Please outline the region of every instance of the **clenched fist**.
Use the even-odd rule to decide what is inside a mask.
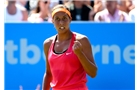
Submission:
[[[81,53],[82,51],[82,44],[78,41],[74,41],[74,44],[72,48],[75,54],[77,55]]]

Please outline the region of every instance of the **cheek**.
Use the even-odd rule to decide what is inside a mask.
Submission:
[[[70,22],[67,22],[66,25],[67,28],[71,27],[70,26]]]
[[[59,27],[59,23],[57,22],[53,22],[53,23],[56,29],[57,28]]]

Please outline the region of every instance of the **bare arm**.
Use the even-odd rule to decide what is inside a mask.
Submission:
[[[50,90],[50,83],[52,79],[52,75],[50,69],[50,67],[48,61],[48,52],[50,45],[51,41],[50,40],[46,40],[45,42],[44,40],[44,51],[46,58],[46,71],[44,75],[43,82],[42,90]]]
[[[90,21],[94,21],[94,18],[93,17],[95,13],[94,10],[91,10],[89,14],[89,19]]]
[[[20,5],[18,5],[18,7],[22,12],[22,14],[23,18],[22,16],[22,21],[27,21],[28,17],[28,13],[25,7],[24,7]]]
[[[28,13],[25,9],[24,11],[22,11],[23,16],[22,21],[27,21],[28,17]]]
[[[74,52],[78,57],[83,67],[87,74],[93,78],[96,76],[97,70],[96,63],[95,65],[94,58],[92,52],[91,45],[87,38],[88,37],[83,36],[85,37],[81,37],[83,38],[77,41],[75,41],[73,48]]]

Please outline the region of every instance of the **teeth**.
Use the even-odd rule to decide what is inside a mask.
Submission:
[[[60,27],[60,29],[64,29],[64,27]]]

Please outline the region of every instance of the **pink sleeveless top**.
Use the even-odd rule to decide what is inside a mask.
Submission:
[[[81,64],[78,58],[74,53],[72,49],[72,47],[74,43],[76,35],[76,34],[73,33],[73,34],[70,45],[67,50],[67,51],[61,54],[58,54],[54,53],[53,48],[54,50],[54,44],[56,39],[56,37],[53,41],[50,47],[48,55],[48,59],[50,67],[52,74],[53,79],[50,84],[53,90],[72,90],[70,89],[75,90],[88,90],[86,84],[87,80],[86,75],[86,71],[85,73],[84,69]]]

